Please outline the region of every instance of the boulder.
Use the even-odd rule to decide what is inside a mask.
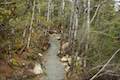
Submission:
[[[62,45],[62,50],[65,50],[68,46],[69,48],[69,42],[67,42]]]
[[[63,62],[62,65],[67,66],[69,64],[67,62]]]
[[[57,36],[56,39],[59,40],[62,38],[59,36]]]
[[[40,64],[35,64],[35,66],[33,70],[33,71],[35,74],[39,74],[43,73],[43,72],[42,68]]]
[[[67,55],[61,58],[62,65],[63,64],[65,67],[65,71],[68,72],[70,68],[69,64],[71,64],[72,58],[68,55]]]
[[[68,60],[69,59],[65,56],[61,58],[61,62],[67,62]]]
[[[66,66],[65,69],[66,72],[68,72],[70,68],[70,66]]]
[[[71,64],[72,60],[72,58],[70,56],[68,59],[68,63]]]
[[[41,65],[38,63],[36,63],[33,69],[29,70],[30,71],[34,74],[37,75],[44,73],[43,72]]]
[[[67,56],[63,56],[61,59],[61,62],[68,62],[70,64],[72,60],[72,59],[69,55],[65,55]]]

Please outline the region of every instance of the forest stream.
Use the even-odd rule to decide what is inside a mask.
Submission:
[[[58,56],[57,56],[60,46],[60,41],[58,40],[57,39],[58,36],[61,36],[58,34],[54,34],[50,35],[50,41],[49,39],[50,47],[48,51],[47,58],[46,56],[47,60],[46,65],[47,79],[45,80],[63,80],[64,78],[64,67],[60,61]]]

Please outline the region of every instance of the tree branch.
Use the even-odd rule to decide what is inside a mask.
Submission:
[[[107,0],[102,1],[100,4],[99,3],[94,14],[90,21],[90,25],[92,23],[97,15],[98,12],[100,8],[103,3],[107,2]]]
[[[120,50],[120,47],[111,57],[107,62],[108,63],[104,64],[104,65],[93,77],[89,80],[94,80],[106,67],[111,61]]]
[[[7,2],[3,3],[0,3],[2,5],[14,4],[16,3],[14,2]]]
[[[115,37],[106,33],[99,31],[91,31],[91,33],[94,33],[101,34],[108,37],[115,39],[119,38],[120,37]]]
[[[98,12],[101,5],[100,3],[97,7],[97,8],[91,20],[90,19],[90,23],[92,23],[97,15]]]

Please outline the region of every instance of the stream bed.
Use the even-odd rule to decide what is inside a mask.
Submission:
[[[60,46],[60,41],[58,40],[57,39],[58,36],[61,36],[58,34],[54,34],[50,35],[50,41],[49,39],[50,47],[48,51],[48,53],[46,59],[47,57],[46,61],[47,59],[46,65],[47,78],[46,76],[47,79],[45,80],[64,80],[64,67],[60,61],[58,56],[57,56]]]

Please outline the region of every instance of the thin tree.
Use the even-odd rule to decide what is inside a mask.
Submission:
[[[92,78],[89,80],[94,80],[101,72],[105,70],[105,69],[112,60],[116,55],[118,52],[119,54],[120,49],[118,49],[111,57],[104,65]]]
[[[29,33],[28,37],[27,48],[31,47],[30,46],[31,36],[32,32],[33,24],[35,13],[35,9],[36,3],[35,5],[36,1],[34,0],[33,3],[32,13],[30,26],[29,29]]]
[[[86,32],[85,31],[86,35],[86,42],[85,49],[85,53],[88,53],[89,49],[89,45],[90,33],[90,0],[87,0],[87,19]],[[82,66],[86,67],[86,56],[85,56],[83,61],[84,65]]]
[[[47,13],[47,21],[51,20],[50,19],[51,11],[51,4],[52,0],[48,0],[48,5],[47,10],[48,8]]]

